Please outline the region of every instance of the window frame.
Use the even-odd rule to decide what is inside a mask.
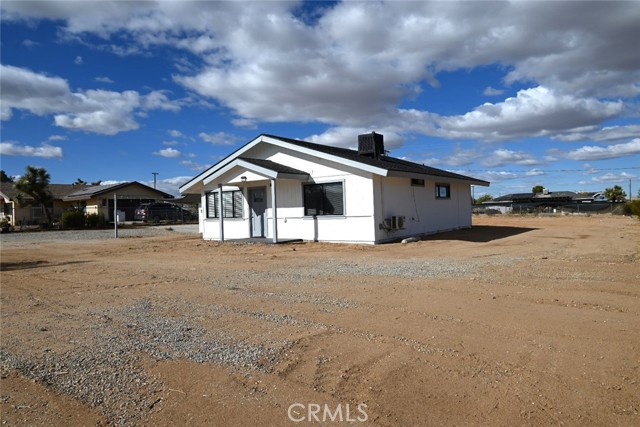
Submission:
[[[244,192],[241,190],[230,190],[222,191],[223,203],[222,209],[223,213],[223,219],[244,219]],[[219,219],[219,193],[218,189],[205,194],[206,198],[206,219]],[[225,205],[229,200],[225,200],[225,194],[232,194],[228,196],[231,202],[231,215],[230,217],[225,209]],[[213,206],[211,206],[210,197],[213,197]],[[237,194],[241,194],[241,197],[237,198]],[[214,210],[213,215],[211,215],[211,210]]]
[[[435,198],[438,200],[447,200],[451,199],[451,185],[447,183],[436,183],[435,186]],[[445,196],[441,196],[440,191],[442,188],[446,189],[446,194]]]
[[[346,209],[345,184],[344,180],[340,180],[336,181],[316,182],[302,184],[302,198],[303,216],[308,218],[317,217],[344,217],[346,214]],[[324,213],[324,209],[322,213],[310,214],[308,212],[306,193],[306,188],[312,186],[321,186],[323,190],[323,203],[326,198],[326,193],[325,186],[336,184],[340,184],[342,192],[342,213]],[[324,202],[322,207],[324,208]]]

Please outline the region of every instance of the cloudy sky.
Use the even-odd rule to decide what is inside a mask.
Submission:
[[[152,183],[152,172],[158,172],[160,187],[175,193],[177,186],[263,132],[353,149],[358,134],[374,130],[385,135],[385,143],[391,155],[492,181],[491,188],[478,190],[495,195],[529,191],[538,183],[552,190],[597,191],[619,184],[628,191],[630,179],[634,195],[640,185],[640,2],[484,2],[371,2],[111,1],[3,1],[1,31],[1,167],[10,175],[20,175],[27,164],[47,168],[54,182],[135,180]]]

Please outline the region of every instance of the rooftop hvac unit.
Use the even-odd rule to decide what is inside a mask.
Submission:
[[[375,158],[378,158],[383,155],[385,151],[384,148],[383,135],[372,132],[369,134],[363,134],[358,136],[358,154]]]

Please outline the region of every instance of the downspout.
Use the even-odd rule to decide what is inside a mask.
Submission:
[[[273,237],[273,244],[278,243],[277,219],[277,200],[276,181],[273,177],[271,180],[272,210],[272,219],[273,223],[272,226],[273,234],[272,239]]]
[[[219,219],[219,229],[220,241],[223,242],[224,240],[224,232],[223,215],[224,217],[223,208],[223,201],[222,188],[223,188],[222,184],[218,184],[218,195],[219,201],[218,199]]]

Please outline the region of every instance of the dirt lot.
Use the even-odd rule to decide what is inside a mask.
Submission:
[[[595,217],[526,218],[501,216],[474,218],[474,229],[438,235],[417,243],[369,247],[325,244],[245,245],[204,242],[197,236],[182,235],[67,242],[2,242],[1,323],[2,328],[0,408],[3,426],[89,425],[196,426],[348,426],[547,425],[640,426],[640,222],[629,217]]]

